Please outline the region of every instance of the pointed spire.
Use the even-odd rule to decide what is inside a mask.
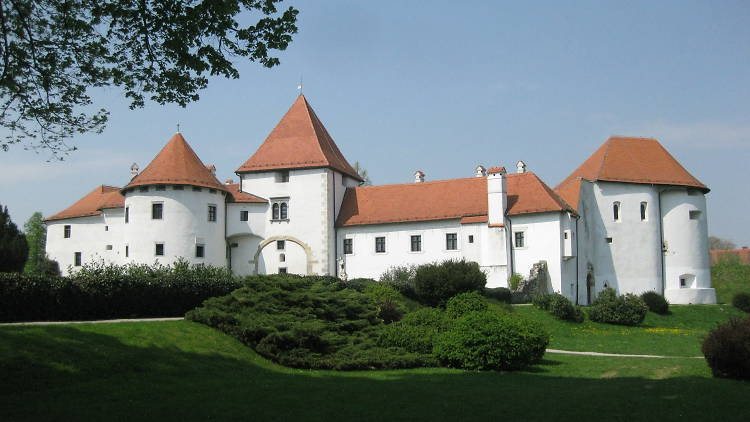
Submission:
[[[266,171],[280,169],[313,168],[328,167],[345,174],[359,181],[363,180],[352,167],[343,155],[307,101],[304,95],[300,94],[297,99],[259,148],[237,171],[237,173]]]
[[[145,169],[135,176],[123,190],[136,186],[160,184],[182,184],[226,190],[223,186],[202,162],[181,134],[177,132],[169,141]]]

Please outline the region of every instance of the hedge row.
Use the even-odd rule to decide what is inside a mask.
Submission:
[[[173,266],[149,265],[130,265],[122,266],[98,264],[88,264],[71,276],[62,277],[13,273],[0,273],[0,322],[59,320],[81,320],[141,317],[177,317],[196,307],[208,298],[227,294],[239,287],[240,283],[226,269],[207,266],[191,266],[185,262],[178,262]]]

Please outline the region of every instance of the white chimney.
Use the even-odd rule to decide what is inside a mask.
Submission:
[[[425,182],[425,173],[420,170],[417,170],[414,175],[415,177],[415,183],[421,183]]]
[[[226,179],[224,183],[226,184],[224,185],[229,185],[234,184],[234,183],[233,179],[229,178],[230,179]]]
[[[522,161],[518,161],[516,165],[517,171],[517,173],[525,173],[526,171],[526,164]]]
[[[216,167],[213,165],[209,165],[205,167],[211,172],[211,174],[215,175],[216,171]]]
[[[475,170],[475,177],[485,177],[486,175],[486,169],[484,166],[480,165],[478,165]]]
[[[139,165],[138,167],[137,163],[133,163],[130,167],[131,178],[133,178],[139,174]]]
[[[506,212],[507,204],[506,171],[504,167],[495,167],[487,170],[488,204],[488,222],[490,226],[495,225],[500,225],[504,224],[504,217]]]

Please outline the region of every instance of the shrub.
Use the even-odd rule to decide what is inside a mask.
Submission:
[[[379,281],[385,284],[390,285],[396,289],[400,293],[408,298],[415,299],[416,295],[414,289],[414,279],[417,266],[415,265],[406,265],[402,266],[394,266],[389,268],[380,276]]]
[[[403,316],[403,313],[400,308],[397,302],[387,301],[380,304],[378,308],[378,317],[382,319],[384,323],[389,324],[401,320]]]
[[[641,297],[650,311],[659,314],[665,315],[669,313],[669,304],[667,300],[661,295],[653,291],[650,291],[642,293]]]
[[[446,315],[450,318],[457,319],[470,312],[487,310],[488,306],[486,299],[478,293],[474,291],[475,292],[469,292],[458,294],[447,301],[446,306]]]
[[[437,336],[433,351],[435,356],[441,363],[452,367],[475,370],[481,369],[502,370],[510,370],[519,369],[536,362],[542,358],[549,341],[549,335],[537,323],[512,316],[485,311],[470,313],[457,320],[449,330]]]
[[[743,319],[734,318],[710,331],[702,345],[702,351],[714,376],[739,379],[750,379],[750,316]]]
[[[591,321],[620,325],[627,325],[632,326],[639,325],[645,318],[648,308],[645,302],[640,297],[630,294],[618,296],[613,289],[608,288],[603,290],[593,302],[588,314]]]
[[[575,307],[569,299],[560,294],[552,294],[548,304],[548,309],[549,313],[558,319],[576,322],[581,322],[585,319],[583,313],[580,307]]]
[[[512,294],[510,290],[506,288],[502,287],[498,287],[496,288],[485,288],[484,293],[486,297],[507,303],[511,303],[512,299]]]
[[[402,298],[401,294],[391,285],[374,282],[374,283],[366,286],[362,291],[376,303],[397,302],[401,300]]]
[[[549,311],[550,303],[553,297],[553,294],[546,293],[542,293],[536,295],[532,297],[532,305],[542,310]]]
[[[513,273],[509,278],[508,280],[508,284],[511,291],[517,291],[521,281],[523,280],[523,276],[517,273]]]
[[[434,340],[437,335],[447,330],[450,326],[452,322],[447,316],[444,311],[438,308],[423,308],[416,311],[406,314],[401,321],[385,327],[381,332],[378,342],[379,346],[390,347],[397,347],[402,348],[409,352],[428,355],[432,353]]]
[[[477,263],[462,260],[448,260],[438,263],[427,264],[417,267],[414,279],[414,292],[418,301],[423,304],[431,306],[444,305],[447,300],[460,293],[472,291],[483,291],[486,283],[486,276]]]
[[[377,281],[369,278],[355,278],[351,279],[341,282],[347,287],[361,292],[366,290],[370,286],[377,284]]]
[[[732,299],[732,305],[737,308],[745,312],[750,313],[750,294],[742,292],[734,295]]]

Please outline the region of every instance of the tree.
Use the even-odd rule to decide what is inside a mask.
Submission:
[[[18,230],[16,225],[12,221],[8,212],[7,207],[0,206],[0,272],[19,272],[23,269],[28,253],[28,246],[24,235]]]
[[[76,133],[102,132],[108,119],[107,110],[91,111],[90,87],[114,87],[122,89],[132,108],[143,107],[146,97],[160,104],[173,103],[183,106],[199,99],[198,92],[208,85],[208,75],[239,79],[239,73],[230,59],[236,55],[270,68],[279,64],[279,59],[270,55],[270,50],[285,50],[297,31],[296,22],[298,11],[291,6],[280,14],[275,5],[283,0],[0,0],[0,125],[8,133],[0,146],[6,152],[12,144],[25,143],[26,148],[50,151],[54,158],[61,159],[76,147],[67,146],[66,141]],[[246,21],[259,18],[255,24]]]
[[[355,161],[353,168],[357,173],[363,180],[364,181],[360,183],[360,186],[371,186],[372,182],[370,178],[369,179],[368,171],[363,167],[362,167],[358,161]]]
[[[27,221],[24,225],[24,230],[28,247],[28,256],[24,268],[24,273],[40,273],[44,271],[46,258],[46,229],[41,212],[35,212]]]
[[[714,236],[709,236],[709,250],[727,250],[736,249],[736,245],[731,241]]]

